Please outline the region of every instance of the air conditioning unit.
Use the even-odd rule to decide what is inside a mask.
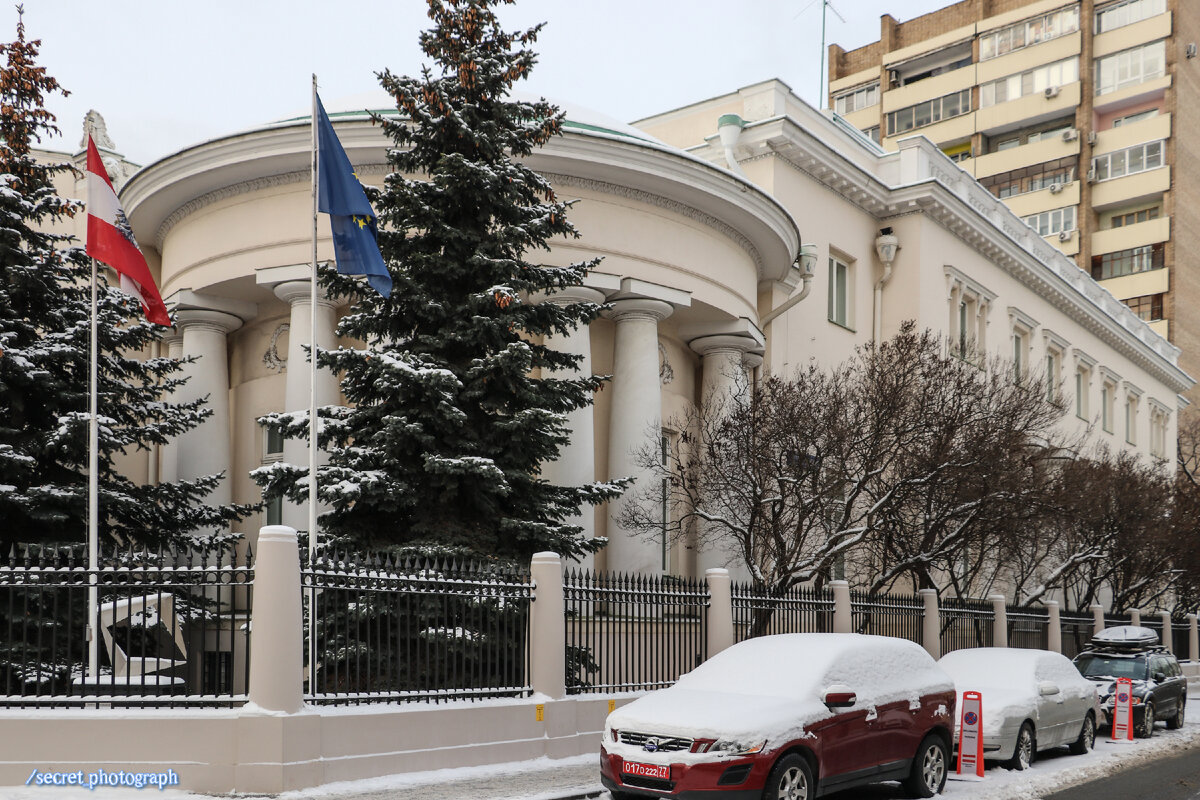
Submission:
[[[1064,242],[1069,241],[1072,237],[1074,231],[1068,230],[1063,230],[1058,235],[1059,240]]]
[[[1097,173],[1094,167],[1088,171],[1086,178],[1088,183],[1095,183],[1097,179]]]
[[[1079,137],[1079,133],[1077,129],[1072,128],[1065,130],[1062,134],[1062,140],[1066,142],[1076,141]]]
[[[1051,194],[1057,194],[1062,192],[1063,188],[1063,184],[1059,183],[1054,183],[1049,186],[1049,190]]]
[[[1060,94],[1060,88],[1056,86],[1052,87],[1049,87],[1044,90],[1044,96],[1049,99],[1056,97]]]
[[[1094,131],[1090,131],[1087,136],[1088,144],[1094,145],[1097,140],[1097,133]]]

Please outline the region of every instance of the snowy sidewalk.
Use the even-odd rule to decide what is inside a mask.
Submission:
[[[338,783],[281,794],[280,800],[501,800],[573,800],[587,798],[610,799],[599,783],[599,753],[558,760],[542,759],[508,764],[439,770]],[[1084,756],[1070,756],[1065,749],[1040,756],[1030,770],[1021,773],[990,765],[981,783],[948,781],[942,796],[955,800],[1036,800],[1048,794],[1191,748],[1200,748],[1200,697],[1195,696],[1188,701],[1188,722],[1177,732],[1158,727],[1153,738],[1118,744],[1099,737],[1095,751]],[[153,797],[165,800],[196,800],[209,797],[180,791],[98,789],[93,792],[55,788],[0,787],[0,799],[9,800],[144,800]],[[904,797],[898,786],[895,793],[873,792],[870,797]]]

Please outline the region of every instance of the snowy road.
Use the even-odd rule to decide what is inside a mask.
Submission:
[[[278,795],[281,800],[484,800],[560,800],[589,797],[611,800],[599,785],[599,756],[590,754],[562,760],[540,759],[512,764],[431,771],[336,784]],[[1159,725],[1153,738],[1118,745],[1100,737],[1095,751],[1085,756],[1070,756],[1066,750],[1041,755],[1029,771],[1018,772],[991,766],[980,783],[949,781],[942,796],[951,800],[1041,800],[1062,790],[1188,751],[1200,751],[1200,693],[1193,689],[1184,728],[1172,732]],[[100,789],[93,791],[12,787],[0,787],[0,799],[13,800],[145,800],[152,797],[164,800],[198,800],[201,796],[179,791]],[[837,800],[897,800],[906,796],[897,784],[886,784],[830,795]]]

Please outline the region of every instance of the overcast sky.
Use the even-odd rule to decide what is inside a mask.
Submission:
[[[77,148],[84,114],[93,107],[105,117],[112,140],[129,159],[144,164],[195,142],[309,111],[310,74],[317,73],[325,103],[378,88],[374,73],[386,67],[398,74],[417,74],[423,62],[416,34],[429,26],[423,0],[25,0],[27,37],[43,40],[39,62],[73,94],[48,103],[65,135],[50,147],[72,151]],[[822,0],[520,0],[500,12],[509,29],[547,22],[535,49],[541,58],[522,90],[588,107],[627,122],[777,76],[812,103],[818,94]],[[851,49],[879,38],[879,15],[889,12],[903,21],[948,4],[948,0],[832,0],[845,22],[829,12],[827,40]],[[15,38],[16,10],[11,2],[0,11],[0,42]]]

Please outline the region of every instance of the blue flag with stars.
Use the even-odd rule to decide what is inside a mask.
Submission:
[[[352,275],[366,275],[368,283],[385,298],[390,296],[392,280],[378,247],[376,217],[363,189],[318,97],[317,101],[318,179],[318,210],[330,215],[334,247],[338,273]]]

